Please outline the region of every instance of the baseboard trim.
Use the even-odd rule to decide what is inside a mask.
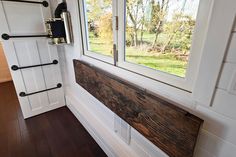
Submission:
[[[97,117],[95,113],[94,113],[86,107],[86,103],[81,101],[76,98],[71,94],[67,95],[66,96],[66,103],[68,107],[71,111],[77,118],[82,124],[89,133],[109,157],[124,157],[139,156],[124,142],[110,129]]]

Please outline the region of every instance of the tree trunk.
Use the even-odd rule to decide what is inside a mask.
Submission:
[[[131,12],[129,7],[127,5],[127,12],[133,24],[133,30],[134,30],[133,34],[134,42],[134,46],[137,46],[138,44],[138,32],[137,34],[138,30],[136,21]]]
[[[131,46],[134,46],[134,38],[133,34],[129,35],[131,36]]]
[[[161,19],[158,23],[156,32],[154,42],[153,40],[152,48],[154,48],[156,44],[158,37],[161,32],[162,26],[163,26],[163,22]]]
[[[141,29],[141,33],[140,40],[141,44],[143,44],[143,40],[144,28],[143,23]]]
[[[165,45],[162,47],[161,51],[163,54],[166,50],[166,47],[170,44],[175,35],[175,33],[173,33],[169,38]]]
[[[163,53],[166,49],[166,48],[171,42],[175,36],[181,26],[177,27],[171,34],[171,35],[166,43],[162,48],[161,52]]]
[[[138,30],[135,25],[134,32],[134,46],[137,47],[138,45]]]
[[[141,27],[141,32],[140,41],[142,45],[143,43],[143,37],[144,31],[145,17],[145,6],[146,6],[148,2],[147,0],[145,5],[144,5],[142,0],[142,14]]]
[[[152,48],[154,48],[154,46],[155,46],[159,35],[162,31],[163,24],[164,20],[164,15],[165,11],[167,11],[169,0],[165,1],[167,0],[162,0],[162,3],[160,9],[160,15],[159,19],[160,18],[157,26],[155,38],[152,45]],[[166,9],[165,7],[166,4]]]
[[[152,22],[154,15],[154,9],[155,1],[153,0],[151,0],[150,4],[151,2],[151,10],[152,8],[151,12],[151,16],[150,19],[152,20],[150,20],[148,29],[149,33],[152,33]]]

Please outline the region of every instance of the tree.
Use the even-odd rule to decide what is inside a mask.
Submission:
[[[86,0],[87,8],[86,6],[87,18],[89,30],[91,32],[93,32],[94,36],[97,37],[99,36],[99,30],[98,30],[100,26],[98,25],[101,24],[102,24],[101,17],[107,16],[104,14],[108,14],[106,10],[106,8],[112,7],[111,6],[111,1],[109,0]],[[106,20],[105,22],[107,22]]]
[[[149,7],[150,0],[127,0],[126,2],[126,6],[127,18],[128,16],[126,23],[126,31],[128,30],[130,34],[128,35],[133,38],[131,40],[132,46],[137,46],[141,43],[143,43],[143,36],[146,29],[147,31],[148,21],[146,18],[146,12]],[[140,41],[138,38],[138,33],[140,30]]]
[[[167,32],[168,36],[168,38],[166,42],[163,46],[162,48],[162,52],[165,52],[167,48],[171,46],[171,43],[174,49],[178,49],[182,54],[186,54],[190,49],[191,43],[191,39],[193,32],[193,31],[195,24],[195,20],[193,20],[191,16],[185,15],[181,12],[174,15],[172,21],[165,25],[165,32]]]
[[[158,24],[159,19],[158,15],[160,11],[160,5],[159,0],[156,4],[155,1],[156,0],[151,0],[151,15],[149,23],[147,27],[148,27],[149,34],[150,33],[155,33],[156,27],[157,22]]]
[[[147,22],[145,17],[145,13],[147,5],[149,2],[149,0],[146,0],[145,4],[144,5],[144,0],[142,0],[141,3],[142,16],[141,21],[141,31],[140,38],[141,44],[143,44],[143,40],[144,28]]]
[[[138,44],[138,26],[139,22],[140,22],[138,18],[140,17],[138,16],[140,8],[141,0],[127,0],[126,9],[127,7],[127,14],[129,18],[132,23],[132,31],[133,29],[132,34],[133,32],[132,36],[133,38],[132,40],[134,41],[132,46],[137,46]],[[128,22],[130,21],[125,21]]]
[[[102,15],[99,20],[98,25],[98,34],[100,38],[108,44],[111,44],[113,40],[113,36],[112,23],[112,13],[107,13],[103,15]]]
[[[152,47],[156,47],[154,46],[156,45],[159,34],[162,32],[164,22],[166,14],[167,10],[168,12],[169,0],[162,0],[161,4],[160,5],[160,9],[158,13],[156,18],[158,18],[158,23],[156,24],[155,33],[155,37],[153,42]]]

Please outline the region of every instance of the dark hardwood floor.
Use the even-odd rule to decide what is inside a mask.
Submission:
[[[59,109],[52,111],[46,113],[26,120],[24,120],[16,95],[14,87],[12,82],[8,82],[6,83],[1,83],[0,86],[0,157],[102,157],[106,156],[106,155],[81,124],[79,122],[69,110],[66,106]]]

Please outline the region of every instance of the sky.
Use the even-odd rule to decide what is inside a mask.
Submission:
[[[192,16],[194,20],[195,19],[196,19],[199,3],[200,0],[169,0],[169,2],[167,18],[168,21],[171,21],[172,17],[173,16],[175,12],[180,12],[182,9],[184,5],[184,14],[187,15]],[[146,8],[148,10],[146,10],[147,12],[145,13],[149,14],[150,17],[150,11],[151,3],[150,5],[151,0],[144,0],[144,4],[148,4]],[[92,2],[98,3],[102,5],[103,4],[103,0],[95,0]],[[111,12],[111,4],[109,8],[106,8],[106,12]],[[162,0],[155,0],[156,4],[158,1],[161,5]],[[141,10],[139,10],[140,14],[140,16],[142,15]],[[87,2],[89,1],[91,0],[87,0]],[[112,4],[112,0],[110,0],[111,2]]]
[[[196,19],[199,3],[199,0],[170,0],[169,5],[169,13],[167,19],[171,19],[173,14],[176,10],[181,10],[183,6],[185,1],[186,1],[184,12],[184,13],[193,17],[193,19]]]

